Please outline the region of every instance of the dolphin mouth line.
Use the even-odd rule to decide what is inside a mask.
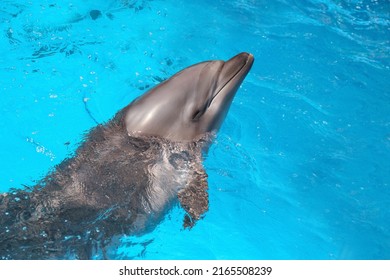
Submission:
[[[217,95],[239,74],[244,67],[248,64],[249,60],[249,59],[251,55],[249,55],[245,62],[227,82],[214,94],[206,104],[208,104],[207,105],[206,109],[210,107],[211,104]]]
[[[211,105],[213,101],[218,95],[233,79],[237,77],[237,76],[248,63],[252,55],[248,55],[248,56],[245,62],[224,84],[220,88],[212,97],[208,98],[206,103],[204,104],[202,108],[195,111],[192,117],[192,121],[197,121],[205,112]],[[222,66],[221,71],[223,68]]]

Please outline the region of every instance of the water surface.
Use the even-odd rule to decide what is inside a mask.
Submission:
[[[328,0],[286,1],[279,0],[195,1],[47,1],[2,1],[0,5],[0,59],[1,149],[0,190],[4,192],[10,189],[31,185],[73,152],[85,132],[96,124],[107,121],[118,110],[148,89],[188,65],[210,59],[227,59],[241,51],[253,52],[256,61],[235,99],[226,120],[205,161],[205,166],[209,175],[210,209],[205,218],[190,231],[182,229],[182,210],[176,207],[153,232],[141,237],[126,237],[111,258],[158,259],[390,259],[389,201],[390,197],[390,58],[390,3],[386,1],[332,1]]]

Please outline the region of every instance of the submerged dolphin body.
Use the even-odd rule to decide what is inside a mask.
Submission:
[[[73,157],[66,159],[35,186],[24,190],[14,190],[0,196],[0,259],[53,259],[70,258],[87,259],[97,252],[105,255],[106,248],[115,237],[125,234],[141,234],[152,229],[175,203],[179,202],[185,211],[184,226],[191,227],[208,210],[207,177],[202,165],[202,153],[210,142],[210,138],[219,128],[238,88],[253,64],[253,55],[242,53],[227,61],[208,61],[188,67],[146,93],[116,114],[114,118],[104,125],[98,125],[89,132]]]

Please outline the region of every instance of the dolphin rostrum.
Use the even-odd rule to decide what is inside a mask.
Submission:
[[[254,59],[252,55],[247,53],[241,53],[226,61],[207,61],[188,67],[144,94],[121,110],[109,121],[92,129],[72,157],[66,159],[50,172],[33,187],[22,189],[14,189],[0,196],[0,259],[61,259],[65,258],[88,259],[99,252],[105,258],[106,249],[115,237],[123,235],[137,235],[153,229],[174,204],[179,202],[186,213],[184,219],[184,227],[191,227],[201,218],[208,209],[207,176],[202,165],[202,156],[224,119],[237,90],[253,64]]]

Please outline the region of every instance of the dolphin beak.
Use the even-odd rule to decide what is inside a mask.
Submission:
[[[217,89],[212,99],[216,98],[231,99],[233,98],[238,88],[250,70],[253,64],[254,60],[254,56],[249,53],[243,52],[233,57],[229,60],[224,63],[220,71],[218,80],[218,84]],[[222,95],[224,96],[217,96]]]
[[[204,123],[208,123],[207,131],[215,131],[219,129],[228,111],[234,97],[239,87],[250,70],[254,62],[254,58],[252,54],[246,53],[245,52],[237,55],[225,62],[219,70],[216,88],[211,99],[207,104],[207,108],[205,113],[202,117]]]
[[[249,71],[252,66],[254,59],[253,55],[245,52],[244,52],[235,56],[229,60],[224,63],[221,73],[221,75],[226,77],[227,78],[233,79],[238,76],[238,78],[244,78]]]

